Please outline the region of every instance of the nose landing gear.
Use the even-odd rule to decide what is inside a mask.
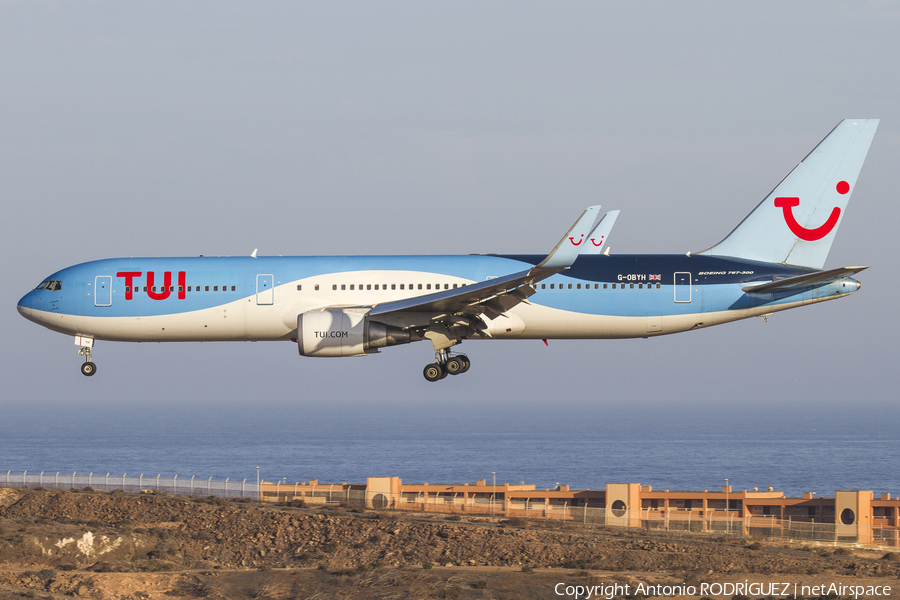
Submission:
[[[456,375],[464,373],[469,369],[471,363],[467,356],[460,354],[451,356],[445,348],[435,352],[436,363],[427,364],[422,373],[429,382],[439,381],[448,375]]]
[[[82,364],[81,369],[82,374],[86,376],[91,376],[95,374],[97,370],[96,365],[92,361],[91,349],[93,344],[93,339],[79,336],[75,339],[75,343],[82,346],[77,353],[85,357],[85,362]]]

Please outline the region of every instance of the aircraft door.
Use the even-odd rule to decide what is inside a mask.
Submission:
[[[95,279],[94,289],[95,306],[100,307],[107,307],[112,305],[111,297],[112,276],[96,276]]]
[[[270,305],[274,304],[274,276],[270,274],[257,274],[257,305]]]
[[[674,303],[691,303],[691,273],[687,272],[676,272],[674,275]]]

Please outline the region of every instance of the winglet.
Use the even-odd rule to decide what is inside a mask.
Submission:
[[[588,236],[586,241],[582,244],[580,254],[583,255],[598,255],[602,253],[610,232],[620,212],[619,210],[614,210],[606,213],[600,220]]]
[[[587,208],[576,222],[563,237],[549,255],[531,271],[539,269],[556,269],[561,270],[569,267],[575,262],[584,243],[588,242],[587,236],[591,230],[594,220],[601,206],[597,205]]]

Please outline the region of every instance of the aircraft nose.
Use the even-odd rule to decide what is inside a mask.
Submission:
[[[858,280],[856,283],[857,291],[861,288],[861,284]]]
[[[33,313],[31,305],[31,294],[29,293],[20,300],[17,305],[17,310],[23,317],[27,319],[32,320],[32,315]]]

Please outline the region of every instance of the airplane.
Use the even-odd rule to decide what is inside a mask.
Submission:
[[[367,356],[391,346],[429,340],[436,359],[422,370],[428,382],[467,372],[471,364],[467,355],[450,351],[463,341],[493,339],[586,339],[646,338],[694,330],[847,296],[861,288],[853,275],[868,267],[847,267],[822,270],[879,122],[875,119],[850,119],[841,121],[722,241],[704,251],[661,255],[612,255],[600,252],[619,211],[611,211],[593,228],[600,206],[588,207],[548,255],[461,255],[261,257],[255,252],[244,257],[116,258],[83,263],[54,272],[20,300],[16,309],[23,317],[54,331],[73,337],[84,360],[80,371],[90,377],[97,372],[90,353],[97,340],[137,342],[291,341],[305,357]]]

